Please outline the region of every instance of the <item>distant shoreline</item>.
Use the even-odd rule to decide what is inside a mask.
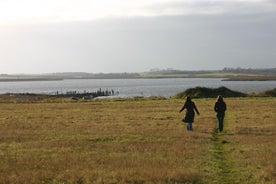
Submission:
[[[0,77],[0,82],[19,82],[38,81],[62,81],[68,79],[72,79],[76,80],[80,79],[152,79],[179,78],[224,78],[223,81],[276,81],[276,77],[274,76],[257,76],[253,77],[249,76],[237,76],[233,77],[221,76],[179,76],[167,76],[163,75],[165,76],[148,76],[138,77],[114,78],[109,77],[105,78],[106,77],[98,78],[92,78],[94,77],[88,78],[44,78],[20,78],[14,79],[16,78],[10,79],[1,79]]]
[[[229,89],[225,87],[214,88],[198,87],[190,88],[182,92],[178,93],[173,96],[167,98],[163,96],[154,96],[144,97],[136,96],[124,98],[125,97],[118,97],[116,92],[115,94],[113,90],[107,91],[101,91],[82,93],[75,92],[63,94],[59,94],[57,93],[53,95],[48,94],[30,93],[10,93],[0,94],[0,101],[11,102],[44,102],[61,99],[69,101],[98,99],[98,97],[105,97],[103,98],[111,97],[115,99],[173,99],[182,99],[187,96],[191,96],[193,98],[215,98],[219,94],[225,97],[238,98],[250,98],[254,97],[254,98],[258,97],[275,98],[276,93],[276,88],[269,90],[264,91],[257,93],[243,93],[238,91],[234,91]]]
[[[148,72],[134,73],[96,73],[74,72],[55,73],[43,74],[34,74],[36,75],[28,74],[20,74],[14,75],[4,74],[0,74],[0,82],[9,82],[32,81],[59,81],[69,79],[143,79],[176,78],[221,78],[225,81],[276,81],[276,68],[266,69],[240,69],[242,68],[232,69],[226,68],[222,70],[204,71],[185,71],[169,69],[163,70],[153,70]]]
[[[248,77],[244,76],[246,77],[232,77],[224,79],[223,81],[276,81],[276,77],[275,76],[269,77],[270,76],[255,77]]]
[[[0,82],[18,82],[33,81],[61,81],[65,79],[55,79],[41,78],[30,78],[26,79],[22,78],[23,79],[0,79]]]

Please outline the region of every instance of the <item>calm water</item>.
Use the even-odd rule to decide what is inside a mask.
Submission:
[[[65,93],[68,91],[76,91],[81,93],[85,91],[88,92],[94,92],[100,89],[105,90],[111,90],[118,91],[120,97],[147,96],[161,96],[168,97],[174,95],[187,89],[198,86],[205,87],[217,87],[224,86],[230,89],[242,92],[248,93],[259,92],[276,88],[276,81],[222,81],[222,79],[190,78],[171,78],[169,79],[77,79],[73,80],[53,81],[38,81],[16,82],[0,82],[0,94],[7,93],[40,93],[53,94],[57,92],[61,93]]]

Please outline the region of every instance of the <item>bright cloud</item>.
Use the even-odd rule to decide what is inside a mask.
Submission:
[[[224,67],[275,67],[276,39],[275,34],[276,0],[270,0],[0,0],[0,73],[41,73],[71,71],[102,72],[130,72],[145,71],[151,68],[204,69],[220,69]]]
[[[157,16],[172,15],[195,14],[212,14],[237,11],[243,13],[253,11],[257,11],[261,12],[266,11],[276,11],[276,5],[274,1],[264,0],[96,0],[94,1],[88,0],[25,0],[0,0],[0,23],[44,22],[63,21],[81,21],[92,20],[101,18],[114,17],[137,16]]]

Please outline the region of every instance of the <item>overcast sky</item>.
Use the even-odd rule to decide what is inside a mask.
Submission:
[[[57,72],[89,72],[93,73],[126,72],[141,72],[156,68],[162,69],[171,68],[181,70],[206,70],[221,69],[225,67],[260,68],[267,68],[276,67],[276,0],[270,0],[92,0],[0,0],[0,74],[30,73],[35,74]]]

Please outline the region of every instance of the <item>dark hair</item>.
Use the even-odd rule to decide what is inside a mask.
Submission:
[[[218,95],[217,100],[219,102],[223,102],[223,97],[220,95]]]

